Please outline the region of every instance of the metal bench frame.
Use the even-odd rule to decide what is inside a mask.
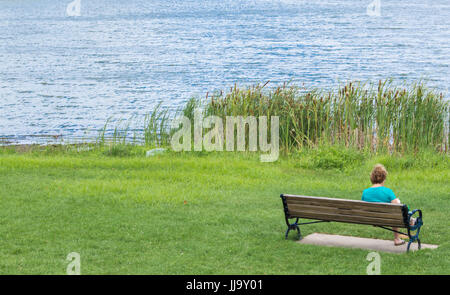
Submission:
[[[415,209],[408,212],[408,205],[403,205],[402,209],[405,226],[407,230],[407,233],[400,232],[384,226],[374,225],[373,226],[405,235],[409,236],[409,241],[407,245],[407,253],[410,249],[410,245],[414,242],[418,242],[418,249],[421,249],[421,242],[419,236],[420,230],[423,224],[422,213],[421,209]],[[283,193],[280,196],[282,200],[284,209],[285,216],[285,220],[288,228],[285,234],[285,239],[287,239],[288,235],[291,230],[297,230],[297,239],[301,240],[302,237],[299,225],[304,225],[317,223],[328,222],[332,222],[329,220],[321,220],[303,223],[299,223],[300,217],[292,216],[289,213],[287,202]],[[415,213],[418,213],[415,224],[411,226],[410,222]],[[290,223],[289,220],[294,218],[296,218],[295,223]]]

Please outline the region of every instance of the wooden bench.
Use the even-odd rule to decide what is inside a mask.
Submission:
[[[285,234],[286,240],[290,230],[297,230],[298,234],[298,239],[301,239],[300,225],[324,222],[338,222],[371,225],[409,236],[409,241],[407,247],[407,251],[409,251],[411,243],[417,241],[419,250],[421,247],[419,236],[420,229],[423,224],[421,210],[416,209],[408,213],[408,207],[403,204],[381,203],[368,202],[356,200],[351,200],[332,198],[281,194],[284,210],[286,222],[288,228]],[[319,220],[305,223],[299,223],[300,218]],[[410,221],[416,212],[418,213],[415,224],[411,226]],[[397,228],[407,228],[407,234],[392,229],[392,227]],[[296,219],[294,223],[290,223],[289,219]],[[411,233],[415,231],[415,234]]]

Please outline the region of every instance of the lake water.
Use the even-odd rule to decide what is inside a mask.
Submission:
[[[66,10],[69,1],[41,0],[0,0],[0,137],[7,141],[23,143],[39,141],[40,135],[52,135],[63,134],[63,139],[96,136],[96,130],[103,127],[108,118],[115,120],[135,117],[136,123],[159,102],[169,109],[176,109],[192,96],[202,97],[208,91],[228,88],[236,83],[242,86],[270,81],[273,86],[291,80],[296,84],[329,88],[349,79],[374,80],[392,77],[399,81],[414,81],[421,78],[428,80],[428,84],[448,93],[450,83],[450,0],[381,0],[380,16],[369,16],[366,8],[373,1],[343,0],[300,1],[280,0],[265,1],[197,0],[182,1],[160,0],[80,0],[80,16],[68,16]]]

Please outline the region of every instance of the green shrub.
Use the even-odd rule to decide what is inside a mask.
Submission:
[[[312,168],[331,169],[337,169],[341,170],[347,168],[351,168],[361,164],[365,159],[365,155],[361,152],[357,150],[343,147],[335,146],[325,146],[313,151],[312,154]]]
[[[418,153],[412,154],[396,155],[398,154],[380,156],[375,158],[377,162],[382,164],[389,170],[399,169],[420,168],[425,168],[450,167],[450,157],[446,154],[440,154],[433,151],[424,151]]]

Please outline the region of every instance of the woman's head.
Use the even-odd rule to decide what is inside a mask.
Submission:
[[[381,164],[377,164],[373,169],[370,176],[370,181],[371,179],[372,184],[381,184],[385,181],[388,174],[388,173],[385,167]]]

